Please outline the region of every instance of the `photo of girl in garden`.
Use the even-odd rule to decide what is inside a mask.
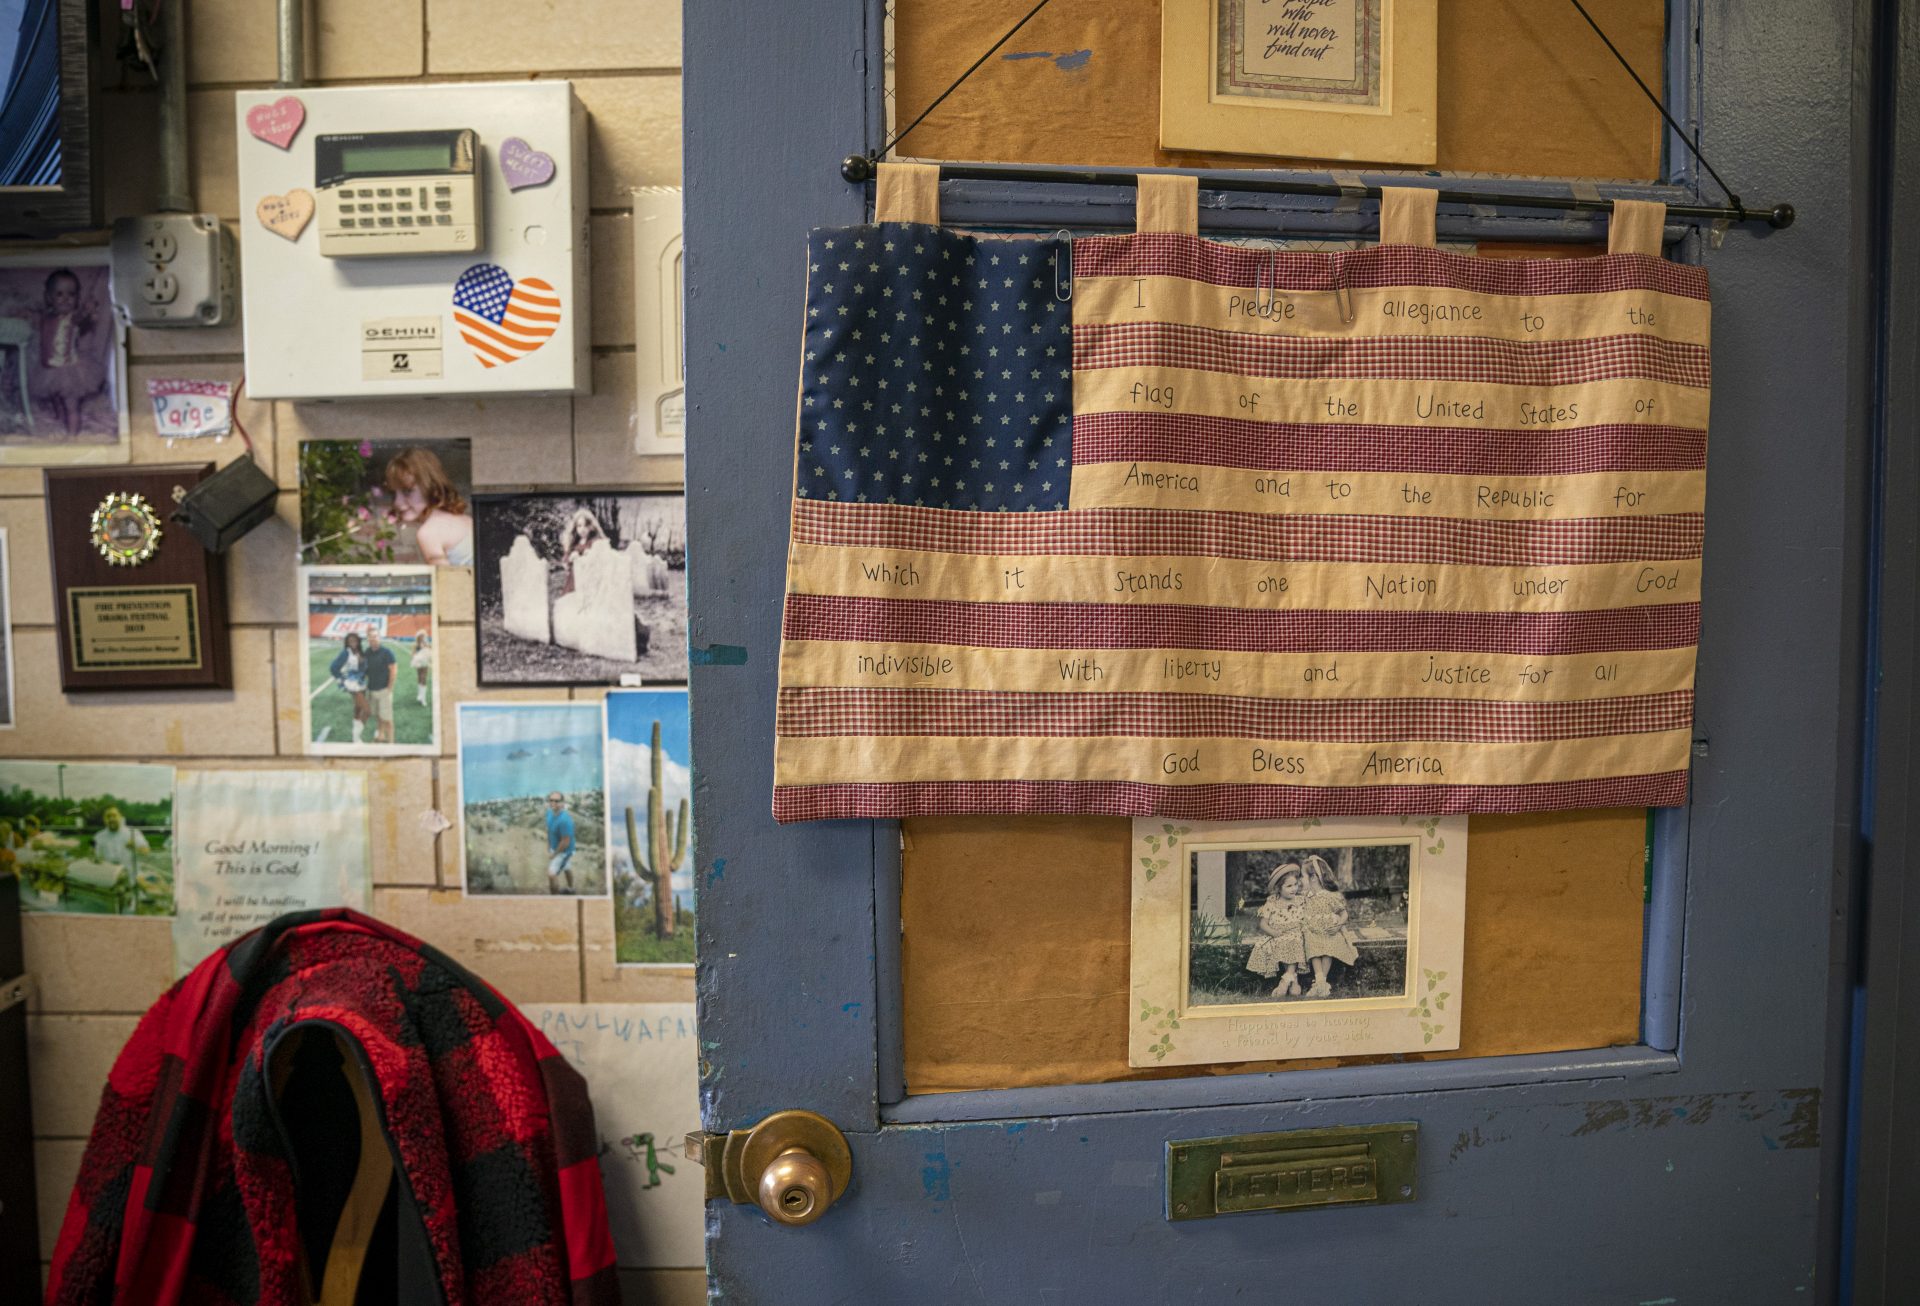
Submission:
[[[306,441],[300,445],[301,520],[301,561],[306,564],[416,564],[462,566],[473,562],[474,520],[471,511],[471,450],[469,440],[404,442],[359,441]]]
[[[1366,845],[1195,851],[1190,861],[1193,884],[1188,988],[1193,1004],[1308,1002],[1399,996],[1405,994],[1413,858],[1411,843],[1398,842]]]

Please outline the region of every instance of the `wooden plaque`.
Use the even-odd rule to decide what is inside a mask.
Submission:
[[[45,495],[63,690],[68,692],[169,688],[231,688],[232,679],[223,567],[218,556],[209,553],[183,528],[171,522],[176,487],[184,491],[212,473],[213,463],[108,469],[49,469],[45,474]]]

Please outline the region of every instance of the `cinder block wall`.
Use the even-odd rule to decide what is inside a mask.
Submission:
[[[246,538],[228,558],[235,690],[66,696],[59,693],[46,530],[38,469],[0,468],[0,518],[12,548],[18,728],[0,736],[0,757],[171,762],[185,769],[351,765],[369,772],[376,914],[448,951],[518,1001],[692,1001],[691,975],[614,969],[610,905],[569,901],[463,899],[453,832],[435,838],[421,818],[436,808],[457,820],[452,703],[472,699],[594,699],[599,690],[477,691],[470,570],[441,568],[436,597],[440,626],[443,757],[359,762],[302,758],[296,613],[297,443],[304,438],[471,438],[479,488],[673,487],[679,472],[629,455],[634,373],[630,187],[681,181],[680,0],[309,0],[309,83],[321,85],[568,77],[591,115],[594,395],[577,399],[427,400],[317,404],[242,402],[239,412],[281,488],[279,517]],[[26,919],[27,963],[40,983],[29,1020],[43,1260],[50,1253],[109,1064],[141,1013],[172,980],[169,923],[39,915]],[[232,223],[255,220],[235,184],[234,91],[269,86],[278,74],[273,0],[189,0],[192,161],[195,205]],[[132,333],[129,348],[134,463],[204,459],[202,447],[170,447],[156,435],[143,384],[149,377],[242,378],[241,333],[237,330]],[[153,94],[115,90],[104,104],[107,216],[148,211],[154,204]],[[704,1280],[698,1271],[626,1272],[628,1302],[703,1302]],[[118,32],[118,3],[100,0],[103,31]],[[241,453],[234,439],[211,455],[223,462]]]

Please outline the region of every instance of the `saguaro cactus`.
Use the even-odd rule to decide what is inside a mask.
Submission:
[[[663,769],[664,751],[661,742],[660,723],[655,721],[651,733],[651,785],[648,798],[647,839],[644,844],[640,841],[632,806],[625,809],[629,850],[637,870],[652,882],[658,936],[663,939],[674,936],[675,912],[671,878],[685,860],[689,835],[689,807],[687,798],[680,799],[677,816],[666,813],[664,802]],[[646,860],[641,860],[644,847]]]

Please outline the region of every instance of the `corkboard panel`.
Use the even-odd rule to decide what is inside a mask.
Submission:
[[[1328,1067],[1393,1058],[1320,1059],[1140,1070],[1127,1066],[1130,821],[1076,817],[916,818],[903,823],[902,951],[905,1075],[908,1093],[921,1093]],[[1415,1056],[1413,1060],[1560,1051],[1630,1044],[1639,1038],[1646,813],[1634,809],[1470,817],[1461,1049]]]
[[[1441,0],[1438,38],[1438,168],[1452,171],[1655,180],[1661,167],[1660,117],[1570,5],[1529,0]],[[900,154],[929,159],[1086,165],[1239,168],[1274,166],[1286,159],[1159,150],[1160,12],[1154,0],[1055,0],[913,132]],[[895,37],[896,128],[911,120],[1031,6],[1030,0],[896,0]],[[1587,0],[1588,9],[1649,86],[1664,84],[1665,0]]]

